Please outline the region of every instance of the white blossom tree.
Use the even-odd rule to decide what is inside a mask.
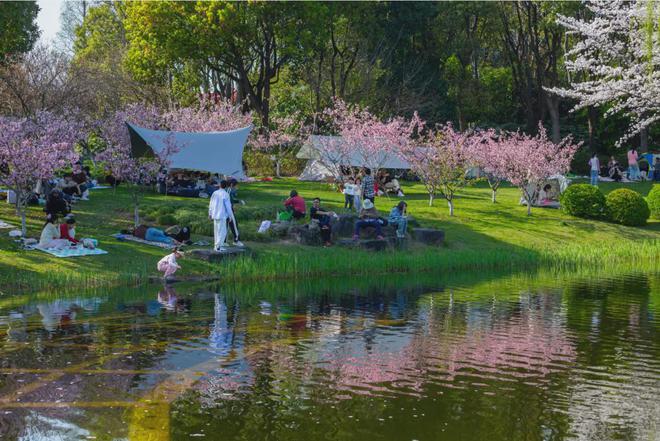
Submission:
[[[590,14],[588,19],[560,16],[557,22],[565,27],[568,35],[577,37],[578,41],[566,55],[565,67],[573,77],[569,88],[552,88],[547,90],[560,96],[577,100],[574,110],[590,107],[608,107],[604,115],[620,114],[629,117],[631,121],[629,129],[618,142],[618,146],[660,119],[660,2],[643,0],[628,2],[617,0],[590,0],[585,2]]]

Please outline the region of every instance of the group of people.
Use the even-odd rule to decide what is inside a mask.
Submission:
[[[383,240],[382,228],[390,223],[397,228],[396,232],[397,238],[404,238],[406,234],[408,221],[407,212],[407,202],[401,201],[392,208],[387,218],[382,217],[374,205],[375,191],[369,197],[365,196],[358,211],[358,218],[354,227],[353,240],[359,240],[361,231],[366,228],[374,228],[377,240]],[[309,216],[312,221],[318,223],[321,239],[325,246],[331,246],[332,226],[332,221],[339,217],[335,212],[321,207],[321,198],[315,197],[309,212]],[[304,199],[296,190],[291,190],[289,198],[284,201],[284,206],[292,219],[304,219],[306,215],[306,203]],[[345,208],[352,209],[356,199],[345,197]],[[363,186],[356,189],[362,194],[366,194]],[[350,181],[345,186],[358,186]],[[364,177],[371,177],[368,172]],[[349,196],[355,196],[355,192]]]
[[[165,169],[161,169],[157,178],[158,190],[161,194],[165,194],[186,197],[203,197],[208,198],[215,192],[222,179],[217,173],[213,174],[204,172],[188,171],[178,171],[175,173],[169,172]]]
[[[631,148],[627,153],[628,167],[626,171],[612,155],[607,164],[607,176],[615,182],[620,182],[626,177],[629,181],[652,180],[660,182],[660,157],[656,156],[654,160],[645,158],[644,156],[640,156],[635,148]],[[590,174],[590,183],[597,186],[601,171],[601,166],[597,154],[595,152],[589,160]]]
[[[74,218],[69,216],[64,218],[60,224],[59,217],[53,214],[48,214],[38,242],[39,247],[47,249],[62,249],[73,245],[77,245],[81,242],[76,237],[76,232],[75,230],[76,222]],[[92,246],[86,243],[85,245]]]

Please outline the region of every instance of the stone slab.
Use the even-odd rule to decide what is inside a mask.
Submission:
[[[444,241],[445,234],[443,230],[432,229],[428,228],[413,228],[411,231],[412,237],[417,241],[424,244],[429,245],[442,245]]]
[[[217,251],[210,249],[194,249],[186,251],[186,255],[209,262],[220,262],[241,256],[249,256],[253,254],[247,247],[229,247],[223,251]]]

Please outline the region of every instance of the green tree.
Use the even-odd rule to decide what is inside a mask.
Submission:
[[[36,21],[39,8],[36,2],[0,1],[0,57],[4,58],[11,55],[22,53],[30,51],[37,40],[40,33]]]

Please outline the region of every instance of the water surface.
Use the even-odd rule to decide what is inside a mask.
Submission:
[[[88,293],[46,294],[0,298],[0,438],[4,440],[170,440],[197,439],[230,440],[607,440],[657,440],[660,420],[660,274],[638,273],[606,278],[572,274],[500,277],[469,275],[454,280],[392,281],[330,281],[300,285],[224,287],[149,286],[135,289]]]

